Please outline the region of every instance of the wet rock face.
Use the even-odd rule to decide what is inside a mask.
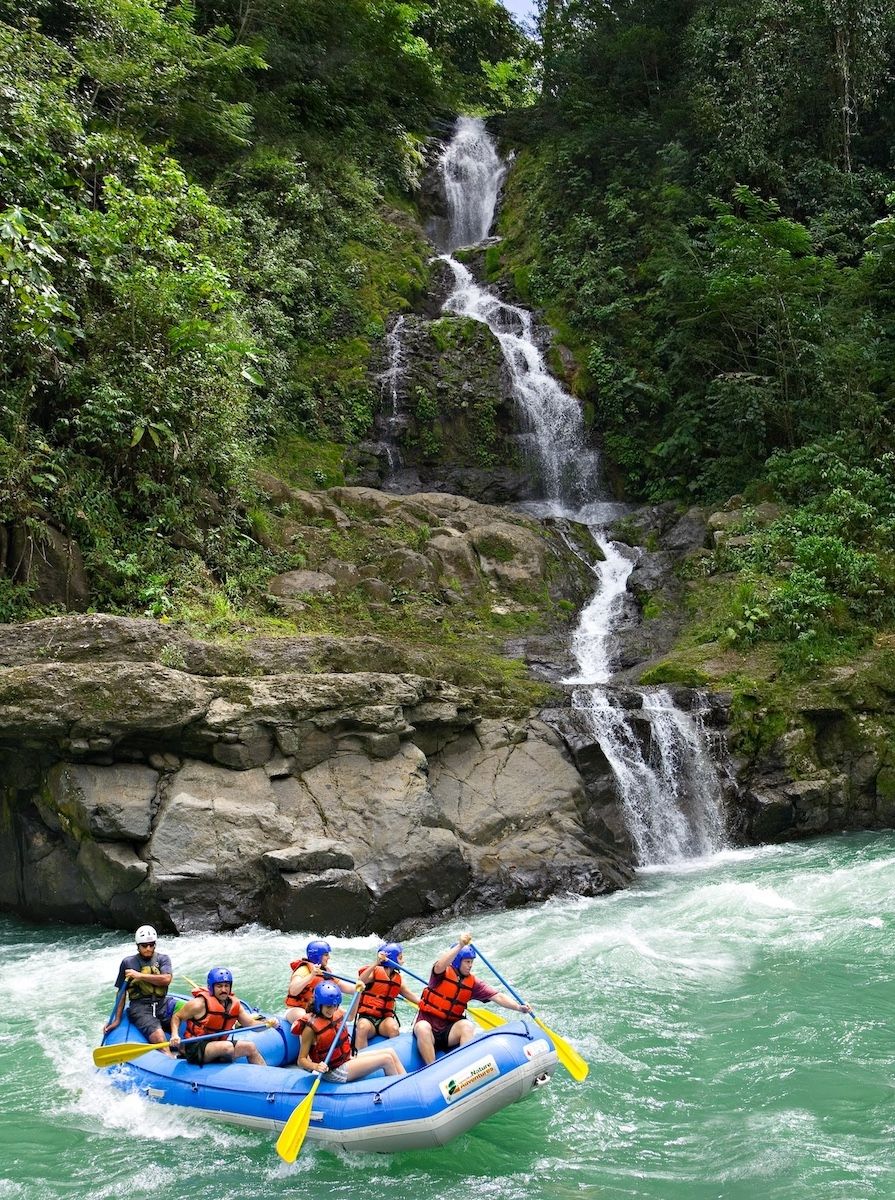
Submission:
[[[403,316],[400,329],[401,369],[387,379],[377,372],[382,398],[374,439],[358,448],[348,461],[354,484],[376,487],[386,481],[397,490],[448,491],[487,503],[505,503],[531,497],[534,482],[521,454],[517,416],[502,352],[495,338],[482,322],[437,313],[444,298],[440,290],[429,314]],[[412,487],[401,482],[404,477],[413,480]],[[400,457],[400,471],[391,460]],[[384,360],[378,366],[383,372],[387,365]]]
[[[29,585],[35,602],[45,605],[57,605],[68,610],[79,611],[85,609],[89,601],[89,587],[81,551],[76,542],[54,527],[45,523],[36,523],[28,528],[20,524],[0,525],[0,575],[6,575],[17,583]]]
[[[337,669],[310,674],[304,639],[263,639],[239,648],[205,646],[148,621],[86,615],[0,628],[0,760],[4,819],[0,826],[0,906],[26,915],[125,925],[151,919],[165,929],[231,928],[255,919],[283,928],[378,932],[452,909],[525,903],[569,888],[591,894],[615,888],[631,877],[625,854],[594,836],[594,814],[579,772],[557,736],[538,721],[483,720],[456,687],[415,674]]]
[[[697,507],[682,512],[672,502],[634,509],[609,531],[613,539],[636,548],[637,556],[635,566],[628,580],[628,593],[616,626],[615,668],[621,678],[636,679],[671,650],[686,620],[683,584],[677,573],[678,566],[686,557],[703,552],[711,540],[705,512]]]
[[[820,702],[815,694],[805,706],[795,703],[785,717],[758,709],[753,715],[755,729],[760,732],[763,725],[772,721],[784,731],[739,760],[738,773],[742,791],[741,817],[744,837],[751,841],[786,841],[814,834],[865,829],[888,829],[895,825],[895,656],[884,657],[881,664],[857,664],[836,673]]]

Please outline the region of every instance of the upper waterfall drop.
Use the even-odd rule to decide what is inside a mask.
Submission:
[[[525,426],[524,446],[537,467],[544,498],[560,511],[572,514],[602,491],[598,455],[587,443],[581,405],[551,374],[534,339],[531,314],[519,307],[508,304],[478,284],[468,269],[450,255],[442,255],[454,275],[454,287],[443,306],[443,312],[480,321],[489,328],[499,344],[510,380],[514,399]]]
[[[443,150],[438,164],[447,208],[447,220],[440,222],[435,239],[439,249],[448,252],[458,248],[477,244],[487,237],[493,222],[499,191],[507,170],[481,118],[461,116],[457,121],[454,134]]]

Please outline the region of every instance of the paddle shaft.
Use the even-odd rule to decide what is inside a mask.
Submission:
[[[94,1064],[98,1067],[114,1066],[134,1059],[154,1050],[163,1051],[172,1045],[170,1041],[157,1042],[133,1043],[125,1042],[99,1046],[93,1053]],[[241,1032],[264,1028],[267,1024],[266,1020],[249,1026],[239,1026],[227,1031],[223,1031],[182,1039],[178,1045],[197,1043],[216,1039],[228,1040]]]
[[[382,965],[395,969],[406,974],[411,978],[423,985],[424,987],[428,987],[428,981],[417,975],[405,967],[387,958]]]
[[[259,1029],[265,1027],[269,1027],[265,1021],[252,1026],[243,1026],[235,1027],[228,1031],[180,1039],[179,1045],[193,1044],[210,1040],[216,1039],[226,1040],[240,1033],[248,1031],[252,1029]],[[170,1047],[170,1042],[159,1043]]]
[[[498,980],[517,1001],[519,1004],[526,1005],[526,1003],[521,996],[502,976],[477,947],[472,946],[477,955]],[[535,1014],[530,1010],[531,1015],[533,1018]]]
[[[563,1038],[548,1026],[532,1012],[529,1006],[530,1015],[537,1025],[546,1032],[552,1041],[560,1062],[577,1081],[581,1082],[588,1076],[589,1066],[580,1054]],[[524,1000],[476,947],[477,954],[500,982],[520,1004],[525,1004]]]
[[[106,1024],[109,1025],[115,1020],[118,1010],[127,987],[127,981],[124,980],[117,991],[116,998]],[[101,1045],[104,1044],[107,1034],[104,1030]]]
[[[475,1009],[467,1007],[466,1016],[485,1030],[490,1030],[505,1023],[503,1019],[483,1009]],[[403,971],[425,987],[429,986],[425,980],[390,959],[386,959],[384,965]],[[418,1004],[413,1006],[419,1008]],[[414,1002],[406,1001],[411,1004]]]

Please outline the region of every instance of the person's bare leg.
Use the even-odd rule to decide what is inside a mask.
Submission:
[[[394,1051],[389,1049],[371,1051],[351,1059],[347,1066],[347,1081],[351,1082],[365,1077],[381,1067],[387,1076],[399,1076],[407,1073]]]
[[[434,1036],[430,1024],[424,1021],[419,1021],[413,1026],[413,1031],[421,1057],[426,1065],[430,1065],[435,1062],[435,1053]]]
[[[148,1037],[148,1042],[158,1045],[165,1043],[169,1040],[168,1037],[161,1028],[153,1031]],[[170,1057],[174,1057],[166,1045],[164,1048],[160,1048],[160,1052]]]
[[[206,1043],[206,1047],[204,1057],[204,1062],[208,1063],[216,1061],[221,1062],[231,1062],[235,1056],[233,1044],[229,1042],[216,1042]]]
[[[356,1026],[355,1035],[355,1045],[358,1052],[367,1048],[369,1036],[371,1032],[375,1033],[374,1027],[370,1022],[363,1018],[359,1018]]]
[[[266,1065],[265,1060],[254,1042],[246,1040],[235,1042],[233,1059],[245,1057],[251,1065],[255,1065],[262,1066]]]
[[[469,1020],[463,1019],[454,1024],[451,1028],[448,1035],[448,1044],[450,1048],[454,1048],[464,1045],[476,1035],[476,1028]]]

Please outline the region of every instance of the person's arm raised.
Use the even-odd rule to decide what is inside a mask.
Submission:
[[[464,931],[456,943],[446,950],[435,960],[432,969],[435,974],[443,974],[446,970],[459,950],[472,942],[472,933],[468,931]]]

